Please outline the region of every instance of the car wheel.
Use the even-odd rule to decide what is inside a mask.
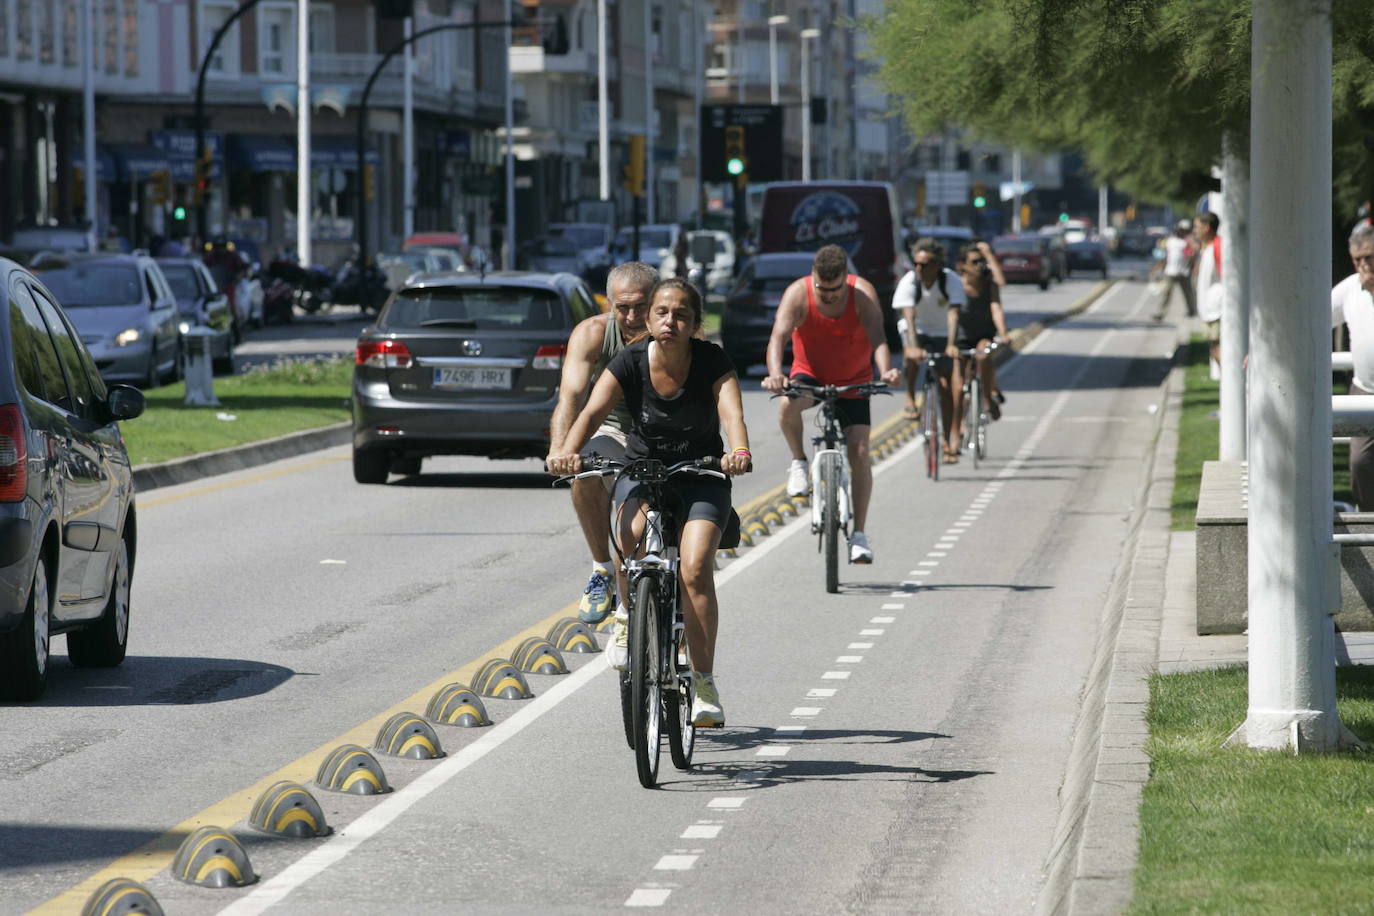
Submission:
[[[408,476],[420,474],[423,461],[423,457],[405,457],[393,459],[390,464],[390,471],[395,474]]]
[[[148,366],[144,374],[144,378],[140,387],[145,390],[151,390],[158,387],[159,376],[157,364],[156,353],[150,353]]]
[[[391,464],[391,459],[388,453],[381,449],[359,449],[355,448],[352,453],[353,471],[356,482],[362,484],[385,484]]]
[[[19,626],[8,633],[0,635],[0,697],[12,700],[34,700],[42,694],[46,686],[50,644],[50,621],[51,601],[45,562],[41,555],[35,566],[34,576],[24,614]]]
[[[1039,280],[1038,284],[1039,288],[1043,291],[1048,289],[1050,285],[1050,278],[1047,276]]]
[[[81,667],[111,667],[119,665],[125,658],[127,644],[130,610],[131,576],[130,552],[127,539],[122,537],[115,553],[115,567],[108,600],[102,616],[87,628],[67,634],[68,656],[74,666]]]

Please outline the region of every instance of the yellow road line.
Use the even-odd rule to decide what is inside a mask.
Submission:
[[[279,469],[237,479],[199,487],[179,493],[145,499],[137,499],[136,504],[139,509],[154,507],[193,497],[265,480],[348,460],[350,456],[336,456],[315,460],[307,463]]]
[[[467,684],[485,662],[492,658],[508,659],[522,641],[531,636],[543,636],[557,620],[576,614],[578,604],[572,603],[554,614],[520,632],[472,661],[439,678],[382,712],[241,790],[189,817],[160,836],[119,858],[73,887],[30,911],[30,915],[79,914],[85,902],[96,889],[111,878],[124,877],[143,882],[170,866],[180,843],[198,828],[209,825],[231,829],[232,825],[248,817],[257,797],[278,781],[291,780],[308,786],[313,780],[319,765],[331,750],[350,742],[370,749],[380,727],[395,713],[423,710],[434,693],[447,684],[456,681]]]

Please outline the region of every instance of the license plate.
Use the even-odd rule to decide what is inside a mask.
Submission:
[[[460,367],[458,368],[434,368],[433,388],[445,390],[509,390],[512,385],[510,368]]]

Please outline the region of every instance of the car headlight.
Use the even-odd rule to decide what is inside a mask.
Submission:
[[[180,322],[178,327],[181,334],[184,335],[188,333],[191,327],[190,323],[184,320]]]
[[[114,341],[117,346],[127,346],[136,342],[141,338],[141,331],[136,328],[131,328],[121,332],[115,336]]]

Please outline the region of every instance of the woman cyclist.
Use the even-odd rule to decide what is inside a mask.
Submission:
[[[634,424],[627,437],[626,459],[651,458],[670,464],[718,455],[723,472],[734,477],[750,468],[750,455],[737,373],[722,348],[693,336],[702,324],[703,307],[700,293],[685,280],[674,278],[661,282],[651,295],[647,332],[611,360],[563,442],[563,454],[549,458],[548,469],[558,475],[579,471],[579,450],[623,396]],[[714,582],[714,556],[731,509],[731,483],[715,478],[682,474],[670,480],[667,487],[681,499],[679,543],[681,590],[695,686],[692,720],[697,727],[723,727],[724,713],[713,677],[718,608]],[[645,521],[645,508],[637,482],[621,477],[614,494],[620,551],[629,556],[639,544]],[[620,595],[608,657],[613,667],[624,668],[628,654],[628,614],[624,601],[627,585],[621,572],[618,583]],[[722,428],[731,446],[727,452],[722,441]]]
[[[985,349],[994,341],[1005,346],[1008,339],[1006,321],[1000,298],[1000,267],[988,243],[981,241],[965,247],[960,253],[958,265],[966,300],[959,307],[957,343],[951,340],[950,355],[955,356],[952,383],[955,404],[951,420],[950,442],[955,449],[955,461],[962,434],[964,379],[973,371],[975,361],[981,376],[990,416],[995,420],[1000,418],[1000,405],[1004,399],[997,385],[995,364],[989,353],[966,360],[957,356],[958,349]]]

